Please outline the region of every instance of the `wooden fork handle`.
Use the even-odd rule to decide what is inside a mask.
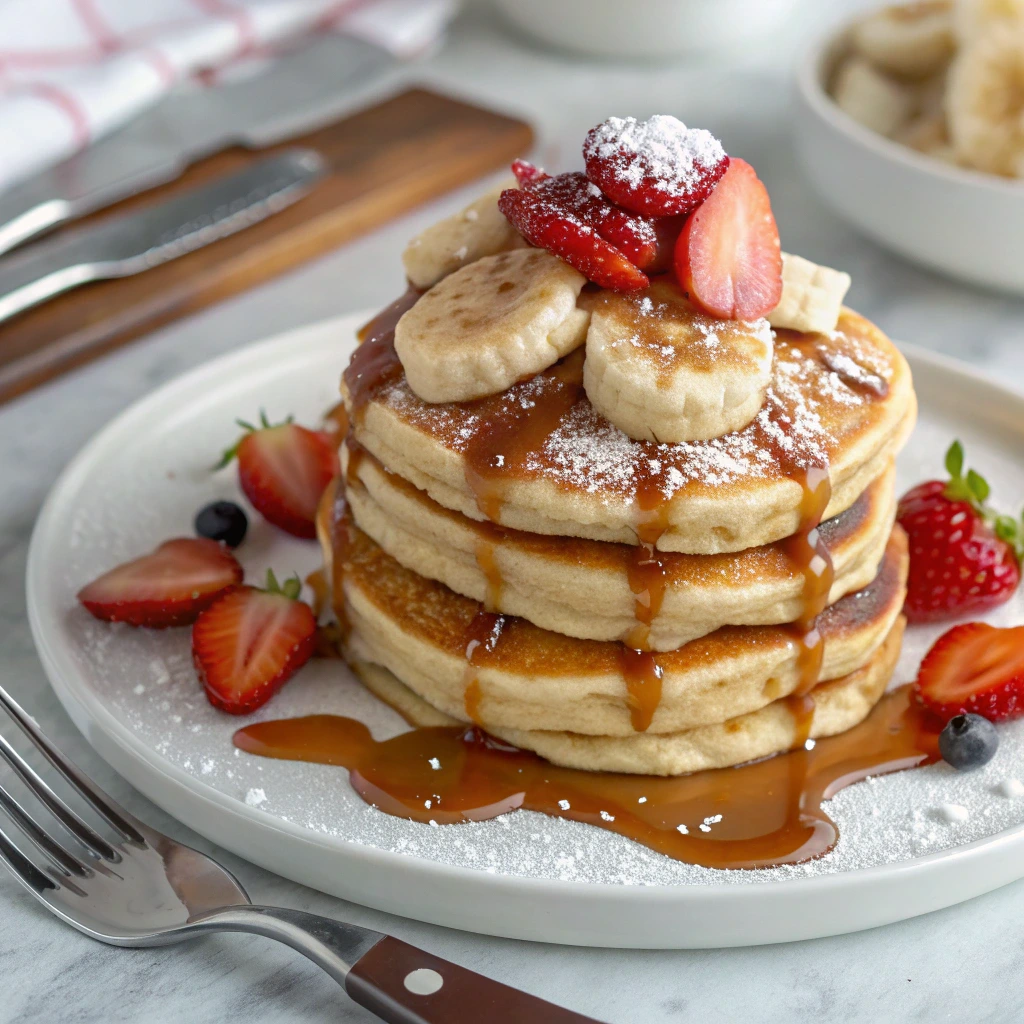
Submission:
[[[387,936],[371,948],[351,969],[345,981],[345,987],[350,997],[390,1024],[459,1024],[471,1020],[499,1024],[598,1024],[594,1019],[562,1008],[458,966],[392,937]]]

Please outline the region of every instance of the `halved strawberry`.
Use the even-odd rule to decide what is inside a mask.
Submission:
[[[335,438],[326,432],[310,430],[288,421],[272,426],[262,413],[260,427],[238,421],[247,432],[235,447],[226,452],[217,468],[225,467],[237,454],[241,487],[253,506],[272,524],[297,537],[312,538],[316,536],[315,521],[317,506],[325,488],[340,471]]]
[[[212,705],[233,714],[245,714],[264,704],[312,655],[315,644],[316,621],[310,606],[298,600],[302,584],[296,576],[280,587],[272,571],[267,571],[267,589],[245,586],[234,589],[213,603],[196,620],[192,634],[193,658],[197,673]]]
[[[186,625],[195,621],[200,612],[225,592],[242,582],[243,568],[225,546],[213,540],[201,538],[180,538],[167,541],[151,553],[116,567],[83,588],[76,596],[90,613],[102,620],[152,628],[163,628]]]
[[[953,627],[936,641],[923,660],[914,686],[920,702],[945,721],[964,713],[975,713],[995,722],[1020,716],[1024,711],[1024,626],[1000,628],[976,621]]]
[[[719,141],[706,130],[689,128],[671,115],[656,115],[645,121],[613,117],[591,129],[584,142],[583,151],[587,177],[611,200],[628,210],[651,216],[669,216],[689,213],[706,200],[726,171],[729,159]]]
[[[727,319],[751,320],[767,315],[778,305],[782,289],[782,262],[780,241],[767,190],[748,162],[734,158],[712,194],[688,219],[675,246],[675,266],[679,283],[695,303],[714,316]]]

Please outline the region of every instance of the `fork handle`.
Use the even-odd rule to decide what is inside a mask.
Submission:
[[[389,1024],[459,1024],[470,1019],[496,1024],[600,1024],[592,1018],[585,1017],[468,970],[382,933],[292,909],[242,905],[219,909],[189,923],[187,932],[232,931],[253,933],[281,941],[306,956],[342,984],[349,996]]]
[[[461,1024],[467,1020],[495,1024],[600,1024],[593,1019],[565,1009],[456,965],[390,936],[386,936],[355,963],[345,982],[346,992],[356,1001],[390,1024]]]

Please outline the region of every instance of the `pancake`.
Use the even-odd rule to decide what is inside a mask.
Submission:
[[[321,523],[335,590],[335,611],[348,628],[347,655],[352,661],[370,661],[388,668],[406,685],[447,715],[494,729],[552,730],[603,736],[631,736],[636,730],[638,704],[648,701],[643,727],[651,734],[671,733],[701,725],[722,723],[793,693],[804,679],[800,647],[790,626],[729,626],[655,658],[661,671],[660,696],[631,689],[624,666],[625,647],[620,643],[570,638],[515,617],[484,616],[482,605],[402,567],[342,513],[331,528]],[[837,679],[865,665],[882,643],[901,609],[906,573],[906,538],[896,527],[876,578],[865,588],[840,600],[820,616],[818,624],[824,647],[820,680]],[[468,673],[467,646],[482,623],[494,636],[479,636],[468,650],[476,650]]]
[[[442,506],[387,469],[362,448],[345,446],[348,503],[358,526],[407,569],[440,582],[464,596],[486,603],[488,609],[526,618],[534,624],[575,638],[626,641],[635,627],[636,548],[629,545],[529,534],[470,519]],[[665,591],[646,640],[651,650],[669,651],[726,625],[765,625],[795,621],[802,611],[805,581],[780,543],[737,553],[702,556],[668,552],[660,555]],[[850,508],[821,526],[821,537],[832,558],[835,574],[827,604],[867,585],[876,575],[895,518],[894,467],[891,463]]]
[[[625,737],[586,736],[563,731],[534,731],[487,727],[497,737],[520,748],[531,750],[557,765],[587,770],[670,776],[742,764],[793,749],[805,733],[813,740],[843,732],[861,723],[884,693],[898,660],[904,625],[903,617],[897,618],[879,649],[863,667],[839,679],[818,685],[812,692],[814,711],[809,727],[799,722],[786,700],[778,700],[757,710],[716,725],[708,725],[668,734],[641,733]],[[352,667],[369,690],[401,713],[413,726],[453,725],[457,720],[437,710],[386,669],[374,663],[355,661]]]
[[[814,335],[777,331],[772,377],[763,407],[750,425],[737,432],[706,441],[671,444],[632,440],[596,413],[584,394],[582,351],[575,352],[542,373],[514,385],[502,394],[470,403],[425,404],[411,392],[395,353],[387,316],[377,321],[345,372],[343,390],[356,439],[383,464],[447,508],[527,532],[634,544],[645,529],[661,550],[713,555],[768,544],[798,532],[806,496],[801,477],[809,467],[830,466],[831,496],[823,518],[830,518],[850,507],[873,480],[881,475],[912,429],[917,409],[909,369],[903,357],[876,326],[845,309],[834,333]],[[396,307],[399,312],[416,300],[414,294]]]

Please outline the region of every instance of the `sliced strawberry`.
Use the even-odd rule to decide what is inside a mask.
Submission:
[[[557,255],[597,284],[620,291],[631,291],[646,287],[649,280],[633,260],[649,263],[656,259],[658,236],[651,221],[612,207],[580,172],[542,178],[519,189],[504,190],[499,198],[498,207],[528,241]]]
[[[1024,626],[998,628],[978,621],[954,626],[937,640],[923,660],[914,686],[920,702],[945,721],[964,713],[975,713],[995,722],[1020,716],[1024,711]]]
[[[279,586],[272,572],[268,572],[267,590],[246,586],[234,589],[213,603],[196,620],[192,634],[193,661],[199,678],[212,705],[233,714],[245,714],[264,704],[312,655],[315,644],[316,620],[310,607],[297,599],[302,588],[296,577]]]
[[[522,159],[515,159],[511,165],[511,170],[519,185],[522,186],[544,180],[550,176],[547,173],[530,162]]]
[[[316,537],[315,520],[319,500],[328,484],[340,471],[336,438],[326,432],[306,429],[289,421],[273,426],[263,416],[259,427],[238,421],[248,431],[235,447],[226,452],[218,467],[224,466],[237,454],[241,487],[255,508],[272,524],[297,537],[312,538]]]
[[[201,538],[179,538],[162,543],[154,552],[114,568],[82,589],[77,596],[80,602],[97,618],[113,622],[124,622],[134,626],[162,628],[186,625],[195,621],[200,612],[228,590],[242,582],[243,568],[225,546],[213,540]]]
[[[628,210],[651,216],[669,216],[689,213],[706,200],[726,171],[729,159],[719,141],[706,130],[688,128],[671,115],[657,115],[640,123],[634,118],[611,118],[591,129],[584,142],[583,153],[587,176],[608,198]]]
[[[712,315],[727,319],[751,320],[767,315],[778,305],[782,289],[782,263],[780,241],[767,190],[750,165],[743,160],[733,159],[714,192],[688,219],[675,246],[675,266],[679,283],[693,301]]]
[[[911,622],[930,622],[974,612],[1005,602],[1015,590],[1020,580],[1019,558],[1024,546],[1024,525],[1010,517],[997,515],[985,505],[990,492],[988,483],[973,470],[963,474],[963,447],[956,441],[947,453],[946,460],[950,481],[932,480],[916,486],[900,499],[896,519],[908,534],[910,562],[905,613]]]

